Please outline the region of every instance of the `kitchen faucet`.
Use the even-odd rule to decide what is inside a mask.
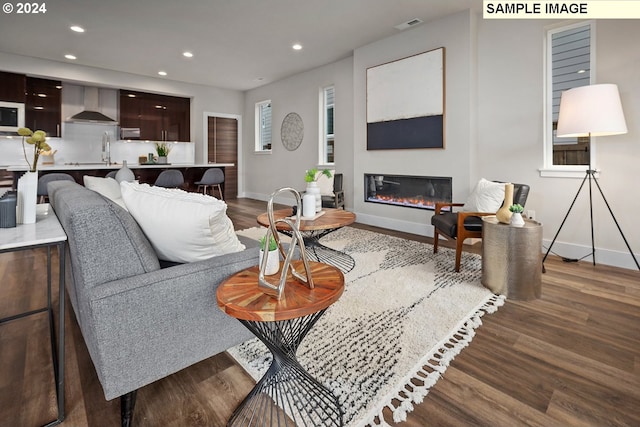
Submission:
[[[105,131],[102,137],[102,160],[107,166],[111,165],[110,138],[111,140],[110,135],[107,131]]]

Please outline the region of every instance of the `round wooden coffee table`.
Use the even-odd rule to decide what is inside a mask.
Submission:
[[[327,208],[323,208],[322,213],[315,219],[301,219],[299,230],[303,236],[307,254],[311,256],[314,260],[336,266],[346,273],[352,270],[355,266],[355,262],[351,256],[343,252],[328,247],[319,242],[320,239],[330,233],[338,229],[351,224],[355,222],[356,216],[353,212],[346,211],[342,209]],[[275,220],[293,216],[291,207],[286,209],[274,210],[274,218]],[[269,226],[268,214],[266,212],[257,216],[257,223],[265,227]],[[287,224],[283,223],[279,223],[275,226],[281,233],[291,236],[291,230]]]
[[[217,301],[220,308],[229,315],[238,319],[268,347],[274,357],[269,369],[235,411],[226,426],[273,426],[278,425],[343,426],[343,411],[336,397],[305,370],[296,359],[296,352],[301,341],[330,305],[339,299],[344,289],[344,276],[338,268],[323,263],[309,262],[315,287],[311,289],[295,280],[289,272],[282,297],[278,300],[263,293],[258,288],[259,267],[255,266],[232,275],[217,288]],[[303,269],[301,261],[294,261],[297,270]]]

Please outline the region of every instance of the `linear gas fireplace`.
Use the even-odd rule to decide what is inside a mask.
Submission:
[[[452,202],[452,177],[446,177],[414,176],[400,175],[369,174],[364,174],[365,198],[365,202],[378,203],[423,209],[434,210],[436,202]]]

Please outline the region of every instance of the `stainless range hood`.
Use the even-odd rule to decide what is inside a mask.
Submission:
[[[113,125],[117,124],[117,121],[100,112],[99,104],[99,89],[96,87],[84,87],[84,110],[68,118],[67,121],[74,123],[85,123],[106,124]]]

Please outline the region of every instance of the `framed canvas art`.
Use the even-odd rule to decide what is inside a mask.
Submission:
[[[443,47],[366,69],[367,71],[367,150],[399,149],[444,148],[445,144],[444,124],[445,120],[444,98],[445,92],[445,49]]]

